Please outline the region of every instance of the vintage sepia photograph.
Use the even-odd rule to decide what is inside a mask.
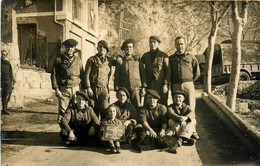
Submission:
[[[222,165],[247,166],[260,166],[260,1],[247,0],[75,0],[1,0],[1,129],[1,166],[182,166],[218,166]]]

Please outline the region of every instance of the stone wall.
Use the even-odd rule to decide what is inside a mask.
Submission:
[[[240,81],[238,85],[237,97],[243,99],[249,99],[256,100],[260,100],[260,80],[253,80],[251,81]],[[219,85],[214,87],[212,91],[213,94],[218,95],[227,95],[228,89],[228,84],[222,84],[224,85]]]
[[[39,71],[31,69],[27,69],[19,68],[16,74],[16,83],[9,103],[9,107],[23,107],[24,104],[31,101],[32,100],[39,99],[46,100],[52,98],[54,92],[51,87],[50,74],[43,71]]]

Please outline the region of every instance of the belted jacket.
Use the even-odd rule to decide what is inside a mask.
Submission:
[[[144,67],[141,61],[139,56],[127,57],[126,55],[123,59],[123,63],[121,64],[117,63],[115,72],[114,85],[116,90],[116,87],[124,87],[132,91],[136,90],[141,89],[142,86],[145,86],[146,78]]]
[[[145,53],[144,54],[141,59],[141,63],[143,63],[145,68],[146,79],[145,86],[146,84],[149,89],[161,90],[163,85],[164,84],[168,85],[169,81],[170,81],[171,71],[169,63],[169,59],[167,54],[166,53],[159,50],[158,50],[154,52],[150,51]]]
[[[111,67],[116,65],[116,61],[110,57],[106,56],[105,57],[101,57],[97,54],[94,56],[90,57],[87,61],[85,69],[85,78],[86,88],[89,87],[108,87],[109,80],[111,73]]]
[[[80,58],[76,55],[74,55],[71,59],[64,55],[60,55],[60,56],[56,58],[54,63],[51,75],[52,88],[55,89],[59,87],[60,86],[65,86],[70,87],[79,86],[82,80],[83,81],[84,80],[83,75],[84,77],[84,72],[82,62]]]
[[[89,107],[89,106],[82,110],[80,110],[75,107],[69,107],[66,111],[62,119],[61,123],[61,127],[65,129],[65,130],[69,132],[70,131],[84,128],[91,124],[92,125],[100,125],[100,122],[98,118],[91,107]]]
[[[180,56],[175,53],[169,57],[169,59],[171,67],[171,83],[177,83],[190,82],[194,82],[200,75],[200,71],[198,62],[195,56],[188,54],[189,53]]]

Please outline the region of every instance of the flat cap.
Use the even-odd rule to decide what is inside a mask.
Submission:
[[[72,39],[69,39],[65,40],[62,44],[65,46],[69,47],[73,47],[77,45],[78,43],[76,40]]]
[[[84,97],[87,101],[91,101],[90,100],[88,96],[85,92],[81,91],[77,91],[76,94],[77,96],[81,96]]]
[[[172,93],[172,97],[173,96],[177,94],[180,94],[184,96],[185,98],[187,94],[183,91],[179,90],[181,91],[175,91]]]
[[[128,98],[130,98],[130,95],[128,90],[124,87],[119,87],[116,93],[116,97],[118,94],[118,93],[120,90],[125,92]]]
[[[127,45],[129,43],[133,43],[135,46],[135,40],[133,39],[128,39],[124,41],[121,47],[121,50],[125,50],[124,49]]]
[[[157,40],[160,44],[161,43],[161,39],[160,41],[159,37],[155,36],[151,36],[150,35],[149,40],[155,39],[153,40]]]
[[[160,96],[157,91],[156,91],[152,89],[148,89],[147,92],[147,94],[149,94],[158,99],[160,99]]]
[[[108,53],[109,50],[108,45],[106,41],[105,40],[101,40],[97,43],[100,44],[102,44],[106,49]]]

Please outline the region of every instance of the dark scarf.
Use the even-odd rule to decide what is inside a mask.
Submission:
[[[152,62],[153,63],[159,50],[158,48],[155,50],[150,50],[150,55]]]

